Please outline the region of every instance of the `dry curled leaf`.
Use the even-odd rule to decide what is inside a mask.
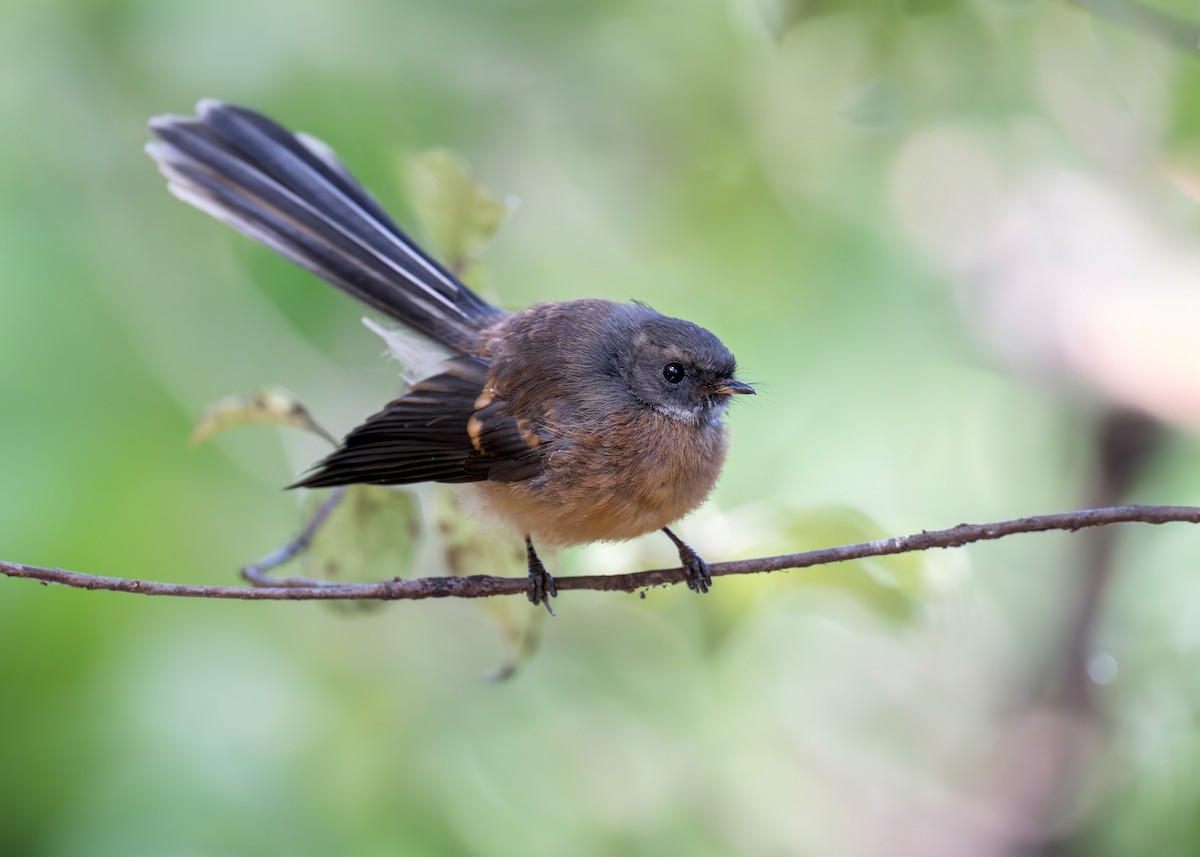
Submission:
[[[235,395],[222,398],[208,405],[200,415],[190,436],[191,443],[197,444],[231,428],[245,425],[262,424],[293,427],[308,431],[321,437],[336,445],[336,439],[317,423],[305,406],[289,392],[281,388],[269,388],[246,395]]]

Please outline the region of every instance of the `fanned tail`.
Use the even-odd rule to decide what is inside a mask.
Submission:
[[[389,217],[324,143],[305,135],[293,133],[254,111],[206,99],[198,104],[196,118],[167,116],[154,118],[148,127],[160,139],[147,144],[147,151],[169,181],[169,189],[181,199],[227,223],[369,305],[439,343],[459,351],[470,350],[479,331],[501,314],[420,249]]]

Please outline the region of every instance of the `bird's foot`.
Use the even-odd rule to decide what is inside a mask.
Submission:
[[[671,539],[678,549],[681,565],[685,572],[687,585],[689,589],[699,593],[707,593],[712,583],[712,575],[707,563],[697,552],[681,540],[668,528],[663,528],[664,533]]]
[[[546,570],[544,565],[534,549],[531,539],[526,537],[529,580],[529,587],[526,595],[533,605],[543,604],[552,616],[556,615],[550,604],[550,598],[558,596],[554,579]]]

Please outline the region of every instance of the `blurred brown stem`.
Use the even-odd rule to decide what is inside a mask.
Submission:
[[[524,595],[529,585],[526,578],[479,576],[394,579],[373,583],[328,583],[316,586],[225,587],[168,583],[108,577],[0,561],[0,574],[82,589],[136,593],[157,596],[253,600],[411,600],[448,597],[477,598],[505,595]],[[737,575],[811,567],[865,558],[952,547],[1024,533],[1077,530],[1120,523],[1163,524],[1173,522],[1200,523],[1200,507],[1142,505],[1090,509],[983,524],[962,524],[951,528],[868,542],[791,554],[710,564],[713,576]],[[617,575],[570,576],[557,578],[557,590],[634,591],[648,587],[684,582],[685,574],[681,567]]]
[[[1071,4],[1167,45],[1184,51],[1193,52],[1200,50],[1200,25],[1194,21],[1169,12],[1126,0],[1066,0]]]
[[[1080,563],[1075,591],[1077,598],[1068,605],[1058,663],[1053,664],[1048,687],[1043,691],[1041,704],[1060,711],[1073,725],[1030,766],[1042,772],[1042,777],[1025,775],[1014,782],[1013,793],[1038,794],[1028,805],[1037,830],[1031,841],[1012,852],[1021,855],[1060,855],[1087,853],[1079,829],[1062,823],[1083,800],[1094,783],[1095,757],[1103,750],[1105,717],[1089,669],[1097,652],[1096,637],[1106,595],[1116,567],[1117,531],[1100,527],[1084,534],[1079,546]],[[1141,478],[1162,438],[1162,427],[1151,418],[1134,411],[1115,409],[1100,415],[1095,426],[1095,448],[1092,484],[1088,487],[1086,501],[1101,505],[1116,504],[1129,495]]]
[[[1064,660],[1058,693],[1060,703],[1079,711],[1094,711],[1093,684],[1089,676],[1089,664],[1095,653],[1095,635],[1104,596],[1113,575],[1117,542],[1115,531],[1095,530],[1086,535],[1081,545],[1078,590],[1079,597],[1066,624],[1066,637],[1064,641]],[[1096,427],[1096,448],[1093,484],[1089,487],[1085,501],[1100,506],[1116,505],[1126,498],[1140,479],[1150,459],[1162,440],[1162,427],[1151,418],[1137,412],[1117,409],[1101,416]]]

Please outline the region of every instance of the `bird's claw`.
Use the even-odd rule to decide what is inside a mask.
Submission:
[[[692,548],[685,546],[680,548],[680,560],[686,575],[686,580],[688,588],[699,593],[707,593],[712,583],[712,576],[708,565]]]
[[[529,575],[529,586],[527,592],[527,597],[533,605],[543,604],[552,617],[556,614],[550,604],[550,598],[558,596],[554,578],[547,572],[544,565],[534,549],[531,540],[526,538]]]
[[[556,615],[550,604],[550,598],[558,596],[554,578],[542,568],[537,570],[531,569],[529,576],[529,585],[527,596],[533,605],[543,604],[551,616]]]

